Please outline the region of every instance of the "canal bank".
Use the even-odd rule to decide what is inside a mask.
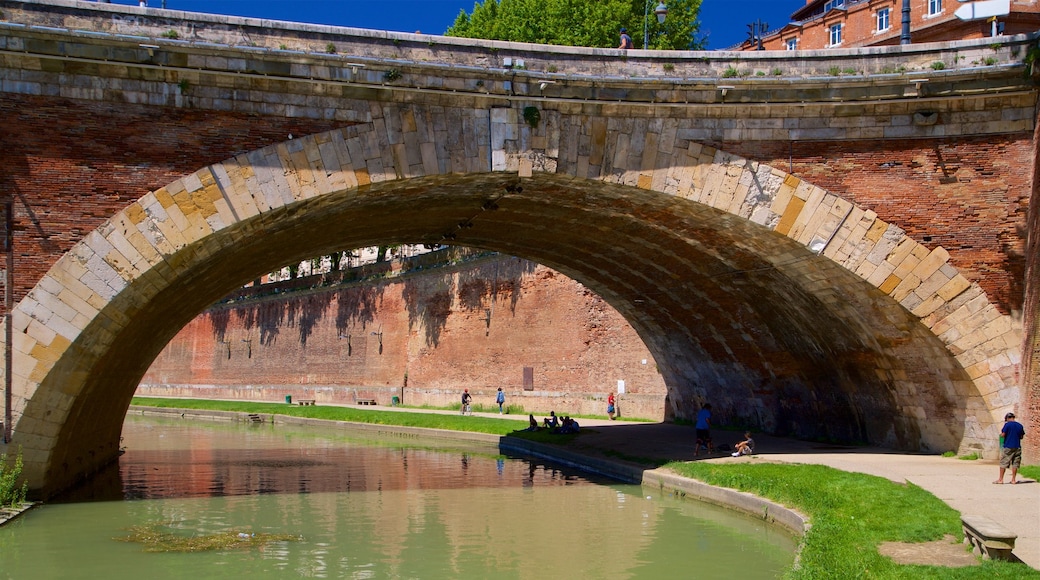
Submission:
[[[737,511],[781,527],[795,536],[803,536],[808,526],[807,518],[793,510],[748,493],[710,486],[697,481],[681,477],[662,469],[651,470],[634,463],[585,452],[576,452],[553,445],[549,445],[512,437],[503,437],[491,434],[389,425],[357,423],[348,423],[351,430],[370,433],[379,437],[394,437],[418,441],[434,439],[477,442],[497,445],[501,450],[537,457],[628,483],[639,483]],[[190,419],[249,421],[249,414],[236,412],[132,406],[127,413],[160,416],[175,416]],[[344,422],[281,415],[262,415],[262,421],[288,425],[305,425],[328,428]],[[623,423],[592,419],[581,419],[583,426],[600,428]],[[525,420],[522,416],[480,413],[486,417]],[[455,411],[421,410],[425,412],[449,414]],[[393,409],[401,412],[416,411],[398,407]]]
[[[924,489],[964,515],[985,515],[999,521],[1019,536],[1013,553],[1032,568],[1040,568],[1040,532],[1036,525],[1040,504],[1034,481],[1026,478],[1023,485],[997,487],[991,484],[996,470],[995,461],[965,461],[935,456],[907,455],[876,448],[851,448],[756,435],[758,455],[747,458],[732,458],[723,452],[707,457],[693,455],[691,427],[665,423],[635,423],[590,419],[581,419],[583,427],[592,427],[566,449],[528,442],[516,443],[524,453],[541,454],[556,461],[562,461],[623,480],[674,489],[678,493],[734,508],[771,521],[797,533],[804,529],[804,519],[795,514],[789,519],[782,506],[764,507],[755,496],[708,486],[690,479],[680,478],[664,470],[646,468],[647,459],[664,458],[677,461],[740,462],[772,462],[828,465],[840,470],[875,475],[903,484],[911,483]],[[415,437],[469,438],[481,441],[504,439],[499,436],[379,425],[367,427],[377,431],[405,433]],[[730,446],[740,439],[736,432],[715,431],[716,444]],[[381,407],[385,411],[453,414],[457,412]],[[477,415],[526,421],[525,417],[489,413]],[[218,417],[222,414],[191,410],[187,415]],[[277,421],[315,421],[279,415]],[[133,407],[131,412],[152,412],[153,408]],[[513,445],[516,438],[508,438],[506,445]],[[237,414],[224,414],[229,420]],[[720,493],[722,497],[712,498],[713,493]]]

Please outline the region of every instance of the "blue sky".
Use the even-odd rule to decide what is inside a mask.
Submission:
[[[452,24],[461,10],[472,11],[474,0],[209,0],[166,0],[167,9],[226,14],[373,29],[441,34]],[[747,37],[747,24],[758,19],[768,23],[770,29],[777,28],[786,23],[791,13],[805,5],[805,0],[703,0],[701,11],[701,31],[708,34],[710,50],[724,48],[740,42]],[[150,7],[161,7],[163,0],[148,0]],[[137,0],[112,0],[120,4],[136,4]]]

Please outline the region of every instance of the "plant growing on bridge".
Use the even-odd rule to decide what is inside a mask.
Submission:
[[[335,44],[331,42],[329,42],[326,46],[326,53],[331,54],[336,54],[337,50]]]
[[[528,106],[523,109],[523,116],[525,120],[532,129],[536,129],[540,121],[540,110],[534,106]]]
[[[386,82],[393,82],[400,79],[402,75],[401,71],[395,68],[391,68],[384,72],[383,77]]]
[[[8,464],[8,457],[6,453],[0,455],[0,507],[16,507],[25,502],[28,489],[27,482],[23,482],[19,488],[18,481],[21,476],[23,465],[21,451],[14,460],[13,466]]]
[[[165,38],[172,39],[179,39],[179,33],[175,30],[171,29],[162,33],[161,36]]]

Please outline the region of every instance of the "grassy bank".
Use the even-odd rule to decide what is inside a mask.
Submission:
[[[912,484],[901,485],[880,477],[837,470],[826,466],[750,463],[718,465],[700,462],[673,462],[665,466],[678,473],[710,484],[749,492],[795,509],[809,516],[812,526],[802,542],[801,569],[790,571],[787,577],[801,579],[832,578],[937,578],[947,579],[1040,578],[1040,573],[1022,564],[986,560],[979,566],[956,568],[897,564],[877,551],[880,542],[922,542],[942,539],[947,534],[961,538],[960,514],[930,493]]]
[[[301,417],[372,424],[404,426],[506,435],[518,429],[520,424],[515,420],[444,414],[386,411],[315,405],[302,406],[280,403],[264,403],[260,402],[134,397],[131,404],[163,408],[200,409]]]

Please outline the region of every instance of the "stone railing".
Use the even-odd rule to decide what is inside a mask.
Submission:
[[[66,56],[110,62],[128,61],[188,69],[224,69],[253,72],[267,76],[443,88],[448,90],[521,95],[654,102],[710,102],[717,99],[716,84],[738,85],[736,90],[766,90],[772,103],[804,100],[803,82],[811,81],[817,94],[825,94],[836,79],[858,84],[860,94],[880,85],[900,84],[917,97],[921,78],[926,77],[935,91],[949,90],[942,81],[962,83],[968,78],[978,80],[1011,68],[1020,77],[1027,50],[1036,44],[1037,34],[954,42],[838,50],[792,51],[623,51],[619,49],[537,45],[295,23],[70,0],[22,1],[0,0],[0,37],[26,30],[125,45],[111,50],[85,48]],[[8,42],[0,46],[8,54],[45,49],[42,39],[37,47]],[[603,88],[603,82],[615,87],[635,83],[644,85],[645,95],[628,89],[619,95]],[[668,85],[668,92],[654,89],[655,84]],[[432,75],[442,80],[421,78]]]

